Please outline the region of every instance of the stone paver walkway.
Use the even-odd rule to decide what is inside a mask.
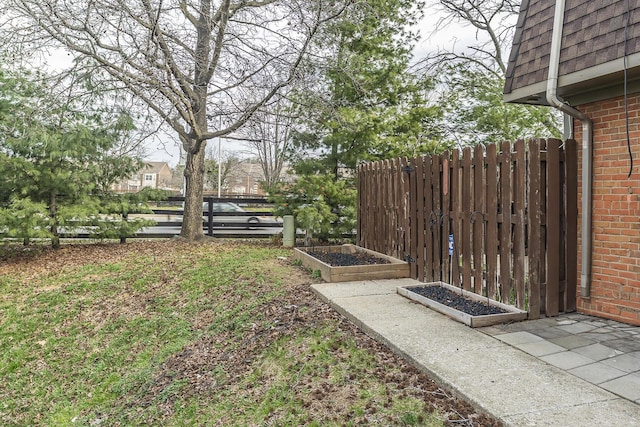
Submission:
[[[397,287],[417,285],[418,281],[410,279],[396,279],[314,284],[312,288],[321,298],[369,334],[415,365],[444,387],[512,427],[565,427],[640,426],[640,406],[633,394],[640,389],[636,383],[639,366],[636,358],[637,328],[573,314],[556,318],[522,322],[504,326],[473,329],[397,294]],[[592,377],[592,382],[586,381],[580,375]],[[617,351],[614,356],[608,349]]]
[[[574,313],[556,317],[481,328],[479,330],[501,341],[521,350],[619,396],[640,404],[640,327],[628,325],[610,320]]]

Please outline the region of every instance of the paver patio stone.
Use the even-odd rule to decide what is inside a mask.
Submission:
[[[636,400],[640,399],[640,374],[631,374],[600,384],[601,387],[627,399],[632,400]]]
[[[577,335],[571,335],[566,337],[556,338],[549,339],[549,341],[553,343],[561,346],[568,349],[573,349],[579,347],[583,347],[594,343],[594,341]]]
[[[543,341],[538,341],[520,344],[514,345],[515,347],[520,349],[534,356],[538,357],[561,352],[563,351],[567,351],[565,348],[557,345],[545,340],[541,340]]]
[[[601,362],[628,373],[636,372],[640,371],[640,358],[635,354],[631,353],[627,353],[622,355],[607,359]]]
[[[626,353],[633,352],[640,352],[640,341],[637,341],[629,339],[622,338],[618,338],[606,342],[607,346]]]
[[[567,371],[594,384],[599,384],[628,374],[625,372],[612,367],[600,362],[597,362],[592,364],[580,366]]]
[[[514,332],[506,334],[494,336],[498,339],[508,344],[514,345],[534,342],[543,340],[544,339],[534,334],[524,331],[519,332]]]
[[[585,323],[579,322],[577,323],[568,325],[564,325],[558,326],[558,328],[565,331],[573,334],[577,334],[591,331],[597,328],[596,327],[587,324]]]
[[[621,355],[623,353],[618,350],[606,346],[598,343],[573,349],[574,352],[578,353],[597,361],[610,358]]]
[[[568,332],[562,330],[556,327],[548,327],[548,328],[532,330],[530,331],[531,333],[546,339],[557,338],[571,336],[572,334]]]
[[[567,351],[540,357],[540,359],[548,363],[565,370],[569,370],[584,365],[591,364],[595,361],[587,357],[572,351]]]

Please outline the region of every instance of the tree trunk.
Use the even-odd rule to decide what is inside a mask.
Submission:
[[[203,227],[203,193],[205,169],[206,140],[192,138],[183,142],[187,152],[186,164],[184,173],[185,179],[185,201],[181,236],[189,241],[200,240],[204,238]],[[194,65],[194,83],[193,92],[194,96],[191,101],[191,106],[193,113],[194,121],[191,125],[191,135],[201,135],[206,133],[208,129],[207,114],[207,98],[208,86],[210,82],[209,69],[211,35],[210,20],[211,0],[200,0],[200,13],[196,27],[197,35],[195,50],[196,61]],[[230,0],[226,0],[221,7],[224,25],[226,25],[227,14]]]
[[[200,240],[204,238],[203,227],[203,190],[205,150],[206,142],[202,142],[199,150],[195,153],[188,151],[184,173],[186,184],[185,203],[184,207],[183,222],[180,236],[190,241]],[[196,145],[192,142],[191,146]]]

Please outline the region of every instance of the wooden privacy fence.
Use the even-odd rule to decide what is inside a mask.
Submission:
[[[482,147],[411,159],[396,159],[364,164],[358,168],[359,197],[357,239],[360,246],[411,262],[411,275],[422,282],[443,281],[529,311],[529,318],[538,318],[542,312],[551,316],[575,310],[577,275],[577,163],[575,141],[544,140],[537,139]]]

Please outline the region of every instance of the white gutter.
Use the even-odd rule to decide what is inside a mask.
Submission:
[[[576,119],[580,120],[582,124],[582,223],[581,236],[582,240],[581,263],[581,298],[589,298],[591,289],[592,231],[592,161],[593,127],[591,120],[583,113],[565,103],[558,97],[557,92],[560,57],[565,9],[565,0],[556,0],[553,27],[546,94],[547,103]]]

